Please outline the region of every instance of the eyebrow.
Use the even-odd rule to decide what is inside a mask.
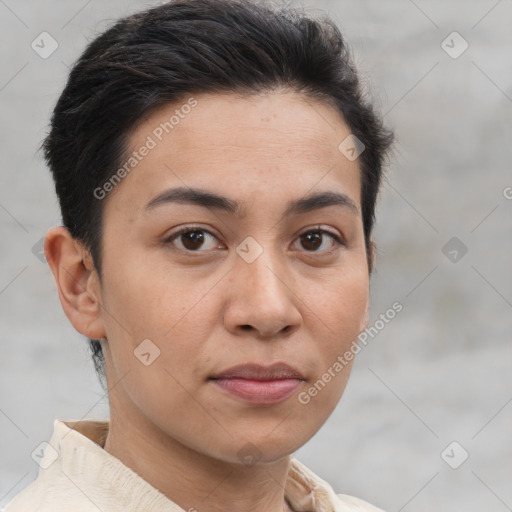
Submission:
[[[149,211],[161,206],[174,203],[185,204],[190,204],[206,208],[212,208],[219,211],[223,211],[239,218],[246,216],[246,211],[242,203],[211,192],[196,188],[179,187],[166,190],[159,194],[148,202],[143,210]],[[282,217],[288,217],[295,214],[304,214],[319,209],[331,206],[339,206],[345,208],[356,215],[360,212],[354,201],[345,194],[331,191],[314,193],[309,194],[299,199],[289,201]]]

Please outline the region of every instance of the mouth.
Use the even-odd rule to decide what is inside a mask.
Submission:
[[[305,379],[299,371],[292,367],[283,363],[277,363],[270,366],[263,366],[255,364],[248,364],[232,367],[210,378],[210,379],[221,391],[255,405],[272,405],[283,401],[292,395],[297,388]]]

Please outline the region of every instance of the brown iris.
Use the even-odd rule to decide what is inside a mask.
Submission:
[[[187,249],[192,250],[199,249],[204,241],[204,233],[198,229],[193,231],[189,231],[185,233],[181,234],[183,246]]]
[[[316,250],[320,246],[322,242],[322,238],[323,234],[319,231],[311,231],[304,234],[300,237],[303,247],[308,250]]]

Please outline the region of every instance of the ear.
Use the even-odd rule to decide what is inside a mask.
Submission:
[[[377,251],[375,242],[372,240],[370,240],[368,251],[369,251],[368,256],[368,265],[369,273],[371,273],[374,267],[376,256]],[[361,318],[360,327],[360,333],[366,330],[369,324],[369,296],[366,305],[365,312]]]
[[[366,303],[366,305],[365,312],[361,318],[359,330],[359,334],[365,331],[367,328],[369,324],[369,296]]]
[[[369,251],[368,257],[368,261],[369,273],[371,274],[374,268],[375,264],[376,257],[377,251],[377,247],[374,241],[370,239],[368,251]]]
[[[98,274],[94,266],[91,255],[80,242],[74,239],[66,228],[60,226],[49,229],[45,241],[45,255],[54,276],[58,291],[61,304],[66,315],[75,329],[86,337],[97,339],[105,338],[105,332],[102,315],[101,296],[101,286]]]

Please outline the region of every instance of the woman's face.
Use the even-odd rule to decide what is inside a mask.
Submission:
[[[360,203],[360,178],[358,162],[347,159],[338,148],[351,132],[334,108],[294,93],[270,93],[241,98],[231,94],[202,94],[156,110],[139,124],[129,139],[132,159],[111,183],[116,184],[106,197],[102,243],[101,320],[107,341],[106,352],[112,414],[121,411],[138,425],[151,425],[169,438],[202,454],[229,462],[272,462],[297,450],[320,428],[340,399],[350,372],[350,360],[340,370],[336,363],[366,326],[369,280]],[[209,193],[223,198],[193,200],[193,193]],[[318,194],[330,194],[311,201],[305,201]]]

